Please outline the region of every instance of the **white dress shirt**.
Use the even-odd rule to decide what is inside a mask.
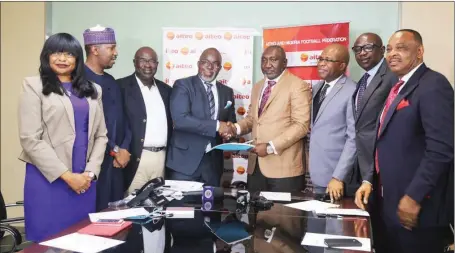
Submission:
[[[339,77],[335,79],[330,82],[325,81],[324,85],[328,84],[327,85],[329,86],[326,91],[325,97],[327,97],[327,96],[330,92],[334,86],[339,80],[343,75],[340,75]]]
[[[215,109],[215,113],[214,117],[216,120],[218,116],[218,95],[218,91],[216,85],[216,80],[214,80],[210,82],[212,85],[211,90],[213,94],[214,98]],[[207,90],[208,86],[204,83],[205,81],[201,79],[202,83],[207,96]],[[206,148],[206,151],[208,151],[212,148],[211,145],[210,140]],[[219,127],[219,121],[217,120],[216,127],[216,131],[218,131]]]
[[[370,74],[369,75],[365,89],[366,91],[366,89],[371,82],[374,77],[378,71],[380,67],[384,60],[384,57],[378,64],[368,71],[366,73]],[[355,103],[357,109],[358,98],[359,92],[357,91]]]
[[[260,96],[258,102],[258,107],[260,107],[261,101],[266,88],[267,88],[268,84],[269,81],[273,81],[277,83],[271,87],[271,93],[277,84],[284,73],[284,71],[276,78],[271,80],[266,77],[265,78],[264,85],[261,91]],[[277,155],[278,154],[276,150],[272,141],[269,141],[270,147],[273,149],[266,152],[269,154],[273,153]],[[236,123],[235,122],[235,126],[237,130],[237,135],[240,135],[241,131],[241,130],[240,126]],[[269,97],[270,99],[270,96]],[[274,152],[271,152],[272,151]]]
[[[143,97],[147,115],[146,128],[144,140],[144,147],[165,147],[167,142],[167,131],[168,131],[166,110],[161,96],[156,83],[149,88],[141,82],[141,80],[136,76],[137,81]]]

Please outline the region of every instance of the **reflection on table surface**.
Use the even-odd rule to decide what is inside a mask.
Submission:
[[[225,190],[225,196],[215,200],[214,207],[211,211],[201,211],[201,196],[187,196],[180,200],[172,200],[167,207],[195,207],[194,219],[163,219],[156,224],[150,223],[144,226],[135,224],[129,230],[121,232],[113,238],[125,241],[125,243],[102,252],[117,252],[154,252],[188,253],[235,252],[241,253],[252,252],[278,253],[309,252],[357,252],[357,251],[305,246],[301,245],[302,240],[306,232],[370,238],[370,220],[366,217],[350,217],[340,218],[318,217],[314,213],[286,207],[289,202],[277,202],[268,210],[263,210],[250,206],[240,206],[234,197],[229,194],[231,190]],[[231,220],[242,222],[244,230],[252,237],[230,246],[216,237],[209,229],[206,223],[215,224]],[[60,253],[69,251],[34,244],[21,252],[28,253]],[[87,219],[67,229],[53,238],[72,233],[91,223]],[[292,193],[292,203],[316,198],[310,193]],[[355,208],[352,199],[344,199],[339,204],[345,208]],[[270,235],[273,230],[273,236]]]

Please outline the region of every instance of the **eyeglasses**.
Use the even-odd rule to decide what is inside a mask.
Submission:
[[[381,46],[374,44],[365,44],[367,45],[359,46],[353,46],[352,49],[355,54],[360,54],[362,51],[363,50],[366,52],[372,52],[376,46],[377,47],[379,48]]]
[[[332,62],[330,63],[338,62],[342,63],[342,61],[336,60],[334,60],[326,58],[319,57],[317,60],[318,63],[325,62]]]
[[[221,67],[221,63],[219,62],[211,62],[207,60],[200,60],[199,62],[205,67],[210,67],[216,69],[220,68]]]
[[[50,56],[55,57],[61,58],[59,57],[63,56],[67,59],[74,59],[75,57],[75,55],[71,53],[67,52],[53,52],[55,53],[51,53]]]
[[[157,61],[153,59],[147,59],[149,60],[142,58],[136,59],[136,61],[141,65],[146,65],[144,64],[149,63],[150,65],[154,65],[158,64],[158,61]]]

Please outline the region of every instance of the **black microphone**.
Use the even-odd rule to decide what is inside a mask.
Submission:
[[[218,187],[214,187],[213,190],[214,198],[217,198],[225,196],[225,194],[223,188]],[[183,192],[182,195],[185,196],[202,196],[203,193],[202,189],[201,191],[197,191]],[[229,193],[228,195],[230,195]]]

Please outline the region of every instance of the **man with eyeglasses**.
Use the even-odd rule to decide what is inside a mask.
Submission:
[[[97,210],[99,211],[108,207],[108,203],[124,198],[124,179],[122,169],[129,163],[130,157],[129,147],[131,139],[131,133],[127,119],[124,113],[122,97],[120,89],[113,76],[105,72],[106,69],[112,68],[118,55],[114,30],[97,25],[98,26],[85,30],[83,34],[85,47],[87,57],[85,65],[85,72],[88,80],[93,81],[102,87],[102,98],[104,114],[107,130],[108,141],[105,154],[98,181],[97,188]]]
[[[345,75],[346,70],[349,62],[349,52],[347,48],[339,44],[331,44],[325,48],[318,59],[317,67],[320,78],[324,80],[313,87],[312,120],[309,154],[309,169],[315,195],[329,194],[332,201],[341,199],[345,192],[344,184],[351,181],[356,152],[354,122],[354,114],[351,101],[353,92],[355,91],[356,86],[355,82]]]
[[[166,148],[172,132],[172,122],[169,108],[170,97],[172,89],[169,85],[155,78],[159,63],[157,53],[151,47],[141,47],[136,52],[133,61],[135,72],[128,76],[117,80],[121,88],[124,102],[124,109],[127,115],[132,131],[132,138],[130,147],[131,153],[131,161],[124,170],[125,182],[125,189],[128,189],[128,193],[141,188],[149,181],[157,177],[164,177],[165,169]]]
[[[368,204],[368,200],[371,193],[374,175],[374,161],[373,156],[376,137],[376,126],[378,117],[389,92],[392,87],[398,80],[395,74],[389,68],[384,58],[385,48],[379,35],[372,33],[364,33],[357,38],[352,48],[356,60],[358,64],[365,72],[358,82],[356,90],[353,95],[352,102],[352,106],[354,110],[356,134],[357,158],[355,164],[355,171],[360,172],[360,176],[362,183],[356,194],[355,202],[361,208],[365,209],[365,205]],[[374,212],[378,211],[380,207],[374,207],[374,201],[371,201],[369,210],[372,214],[372,221],[375,228],[381,227],[376,221]],[[381,233],[373,233],[376,238],[375,242],[383,241],[377,237]],[[374,246],[378,249],[382,246],[379,244]]]
[[[214,48],[209,48],[203,51],[197,63],[198,69],[197,75],[177,80],[173,86],[170,103],[170,109],[174,127],[167,155],[166,165],[169,175],[168,179],[177,180],[189,180],[201,182],[211,186],[219,187],[223,168],[223,153],[219,150],[210,150],[215,146],[222,143],[223,134],[233,135],[231,128],[227,126],[227,121],[236,122],[234,93],[231,88],[216,81],[217,76],[221,69],[222,59],[220,52]]]

